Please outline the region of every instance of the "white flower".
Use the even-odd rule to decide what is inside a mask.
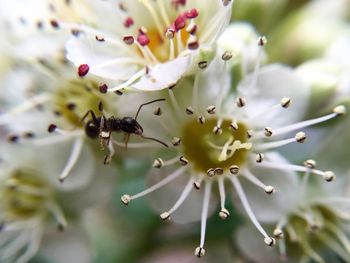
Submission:
[[[0,219],[1,223],[0,240],[1,245],[0,258],[0,262],[14,262],[19,263],[28,261],[36,254],[40,247],[44,234],[55,226],[61,231],[65,229],[69,220],[66,216],[65,212],[73,213],[77,215],[81,214],[86,205],[82,202],[78,203],[70,200],[72,198],[83,189],[86,189],[87,178],[91,178],[94,172],[94,166],[91,164],[92,154],[89,150],[84,150],[83,155],[79,162],[72,171],[72,178],[64,184],[60,184],[56,179],[65,160],[59,151],[65,151],[68,144],[62,144],[51,147],[46,146],[42,147],[10,145],[3,142],[1,150],[0,197]],[[70,225],[69,231],[74,231],[74,225]],[[65,234],[61,232],[62,238]],[[88,249],[84,244],[87,253]],[[64,237],[60,241],[64,242]]]
[[[52,69],[55,63],[51,64],[44,64],[39,67],[40,71],[25,66],[18,68],[9,74],[4,82],[4,86],[1,90],[1,97],[4,107],[4,113],[0,115],[0,125],[6,130],[8,141],[21,144],[34,146],[51,145],[58,145],[62,143],[68,143],[72,145],[70,151],[61,152],[62,156],[68,156],[67,163],[62,166],[62,172],[57,174],[59,181],[64,181],[74,168],[75,164],[81,159],[84,151],[91,151],[91,146],[85,148],[84,144],[89,144],[89,136],[85,133],[86,126],[81,118],[91,110],[99,114],[99,102],[103,103],[106,110],[113,108],[109,106],[114,104],[107,103],[108,99],[117,99],[110,97],[103,98],[99,87],[104,86],[91,79],[77,79],[66,72],[69,68],[62,67]],[[112,148],[108,146],[111,152],[107,158],[111,158],[114,152]],[[85,182],[89,182],[89,177],[87,177]],[[89,164],[95,163],[90,161]]]
[[[236,236],[238,243],[240,249],[246,257],[255,262],[277,262],[282,261],[295,262],[303,259],[320,263],[327,262],[336,262],[337,258],[347,261],[350,256],[350,251],[349,228],[350,224],[349,209],[350,199],[347,192],[348,182],[347,178],[348,174],[344,175],[338,182],[325,187],[310,177],[310,173],[317,163],[312,160],[308,160],[306,165],[310,169],[304,173],[303,177],[293,190],[299,196],[295,204],[289,207],[289,211],[282,217],[274,227],[273,233],[277,241],[278,250],[272,251],[263,246],[254,240],[254,230],[248,227],[244,227],[239,230]]]
[[[303,143],[307,137],[301,129],[328,120],[345,113],[345,106],[338,106],[329,115],[306,121],[300,121],[308,105],[309,87],[299,80],[291,68],[280,65],[272,65],[261,68],[255,67],[254,74],[245,77],[240,83],[235,93],[230,92],[230,76],[227,72],[225,60],[215,59],[206,71],[197,73],[193,81],[189,79],[184,80],[181,85],[168,89],[167,101],[169,109],[161,108],[159,120],[146,122],[144,128],[153,131],[157,138],[173,145],[170,152],[160,151],[153,164],[154,168],[149,178],[154,184],[142,192],[132,195],[126,194],[122,196],[122,201],[125,205],[138,198],[152,193],[151,197],[154,208],[162,212],[160,217],[164,220],[171,218],[181,222],[199,219],[197,214],[201,213],[201,237],[199,246],[195,251],[196,256],[201,257],[205,254],[204,246],[206,223],[210,208],[211,193],[214,183],[218,185],[221,209],[219,215],[223,220],[231,215],[225,206],[226,192],[225,181],[230,182],[239,198],[246,213],[263,237],[266,244],[272,246],[276,242],[261,226],[258,220],[273,222],[280,218],[297,197],[291,186],[297,184],[297,172],[308,171],[307,167],[291,164],[274,150],[291,143]],[[312,169],[312,173],[330,181],[334,179],[329,172]],[[128,147],[149,147],[149,144],[130,143]],[[242,186],[240,178],[247,179],[251,184]],[[166,93],[158,93],[157,97],[165,97]],[[193,202],[184,202],[190,195]],[[263,191],[256,191],[257,186]],[[194,188],[200,191],[192,191]],[[176,197],[176,203],[172,203]]]
[[[75,25],[62,23],[62,28],[67,27],[71,28],[74,33],[66,45],[68,59],[74,63],[80,76],[84,76],[88,73],[104,78],[116,81],[117,85],[108,89],[110,92],[130,87],[143,90],[157,90],[169,87],[177,83],[181,77],[196,69],[195,65],[200,62],[208,62],[215,46],[215,42],[230,20],[232,0],[209,0],[204,5],[201,1],[185,0],[176,0],[170,1],[130,0],[128,1],[114,1],[102,2],[93,6],[101,16],[99,21],[92,28],[85,25]]]

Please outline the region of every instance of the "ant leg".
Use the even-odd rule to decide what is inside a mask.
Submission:
[[[104,161],[104,163],[105,165],[110,163],[115,152],[114,147],[109,137],[107,145],[109,150],[109,153],[105,156]]]
[[[130,138],[130,134],[129,133],[125,133],[124,137],[125,147],[125,151],[127,151],[127,146]]]
[[[99,130],[99,134],[100,142],[101,150],[104,150],[105,142],[104,144],[105,137],[102,135],[104,135],[103,126],[104,128],[105,118],[103,115],[101,118]]]
[[[165,100],[163,97],[162,99],[158,99],[145,103],[141,104],[138,109],[137,111],[134,119],[137,120],[138,115],[142,107],[149,104],[159,101],[165,101]]]
[[[97,122],[97,119],[95,114],[92,110],[88,110],[85,115],[81,118],[81,122],[83,122],[89,114],[90,113],[94,122]]]

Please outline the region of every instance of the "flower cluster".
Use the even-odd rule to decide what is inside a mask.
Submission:
[[[50,262],[83,262],[106,261],[100,240],[115,245],[128,239],[135,239],[143,252],[147,242],[152,239],[171,240],[173,226],[162,221],[186,224],[185,238],[192,234],[191,222],[200,222],[200,241],[194,252],[194,256],[214,258],[208,241],[221,239],[212,234],[211,214],[216,211],[220,219],[238,226],[234,232],[228,231],[235,245],[230,247],[238,257],[256,262],[277,262],[281,260],[327,262],[340,259],[347,263],[350,257],[350,242],[346,231],[349,223],[348,207],[349,203],[347,148],[347,110],[349,91],[348,34],[343,34],[328,46],[318,45],[316,52],[304,54],[303,47],[311,44],[302,41],[294,48],[295,41],[280,35],[284,25],[268,38],[258,34],[253,25],[245,22],[230,22],[235,5],[243,18],[247,9],[265,8],[264,1],[247,2],[228,0],[195,1],[191,0],[56,0],[29,0],[24,3],[16,1],[6,3],[0,11],[0,20],[4,40],[0,45],[0,103],[0,261],[24,263],[36,256]],[[339,12],[346,5],[339,0],[338,7],[329,12],[325,3],[311,3],[301,10],[297,22],[303,25]],[[127,237],[122,230],[134,222],[131,214],[139,212],[142,219],[147,213],[138,211],[138,199],[146,196],[151,208],[160,214],[149,225],[144,219]],[[309,21],[299,21],[316,10],[321,14]],[[336,25],[343,24],[333,35],[347,27],[339,14]],[[114,192],[121,193],[123,208]],[[287,11],[280,5],[276,5],[281,14]],[[297,36],[300,29],[296,27],[292,33]],[[287,42],[286,47],[282,52],[279,46]],[[134,256],[127,255],[126,260],[133,261]],[[279,53],[290,52],[282,59]],[[130,176],[136,168],[137,177]]]

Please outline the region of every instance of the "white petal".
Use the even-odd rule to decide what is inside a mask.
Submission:
[[[144,76],[137,82],[130,87],[141,90],[150,91],[158,90],[170,87],[176,84],[185,73],[189,66],[190,56],[181,56],[169,62],[161,64],[158,64],[151,68],[149,74]]]
[[[108,41],[104,42],[96,41],[95,35],[107,37],[105,33],[96,31],[85,27],[82,29],[87,33],[80,33],[79,36],[72,36],[66,44],[67,57],[77,68],[82,64],[88,64],[90,68],[88,72],[97,76],[114,80],[126,80],[134,74],[139,69],[139,65],[133,61],[139,58],[135,51],[119,40],[115,40],[116,44],[109,43]],[[135,55],[130,56],[130,52],[135,52]]]
[[[49,260],[49,262],[56,263],[77,262],[75,263],[88,263],[92,261],[93,255],[93,250],[86,234],[78,227],[73,225],[69,225],[67,229],[63,233],[57,232],[56,228],[46,234],[42,247],[40,251],[40,255]]]
[[[278,221],[281,217],[295,207],[298,195],[297,189],[298,183],[298,176],[296,173],[289,171],[274,169],[261,168],[257,163],[250,171],[266,185],[270,185],[274,187],[276,192],[270,195],[265,193],[264,189],[259,188],[248,181],[241,178],[242,185],[248,200],[257,218],[262,222],[269,222],[269,223]],[[265,154],[265,159],[270,162],[282,164],[284,163],[288,163],[288,161],[282,157],[278,152],[272,152]]]
[[[303,116],[308,106],[311,87],[302,81],[291,68],[282,65],[274,64],[260,68],[257,80],[256,85],[252,86],[253,77],[249,76],[242,81],[239,85],[239,93],[247,99],[247,111],[249,111],[249,116],[254,116],[268,107],[278,104],[283,97],[290,97],[292,101],[292,105],[281,113],[282,117],[277,119],[274,115],[266,114],[259,119],[262,125],[266,125],[266,123],[272,127],[284,124],[289,124],[301,119]]]
[[[258,263],[263,263],[280,262],[277,253],[277,247],[272,247],[266,246],[258,231],[251,226],[244,226],[239,229],[234,238],[237,242],[238,247],[245,257],[251,261]]]

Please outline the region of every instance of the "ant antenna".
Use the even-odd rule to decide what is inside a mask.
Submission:
[[[138,109],[137,111],[134,119],[137,120],[138,115],[142,107],[149,104],[159,101],[164,101],[167,99],[161,98],[163,99],[158,99],[145,103],[141,104]]]
[[[142,137],[144,139],[152,140],[161,144],[166,147],[169,147],[167,144],[155,138],[150,137],[146,137],[142,135],[139,136]]]

